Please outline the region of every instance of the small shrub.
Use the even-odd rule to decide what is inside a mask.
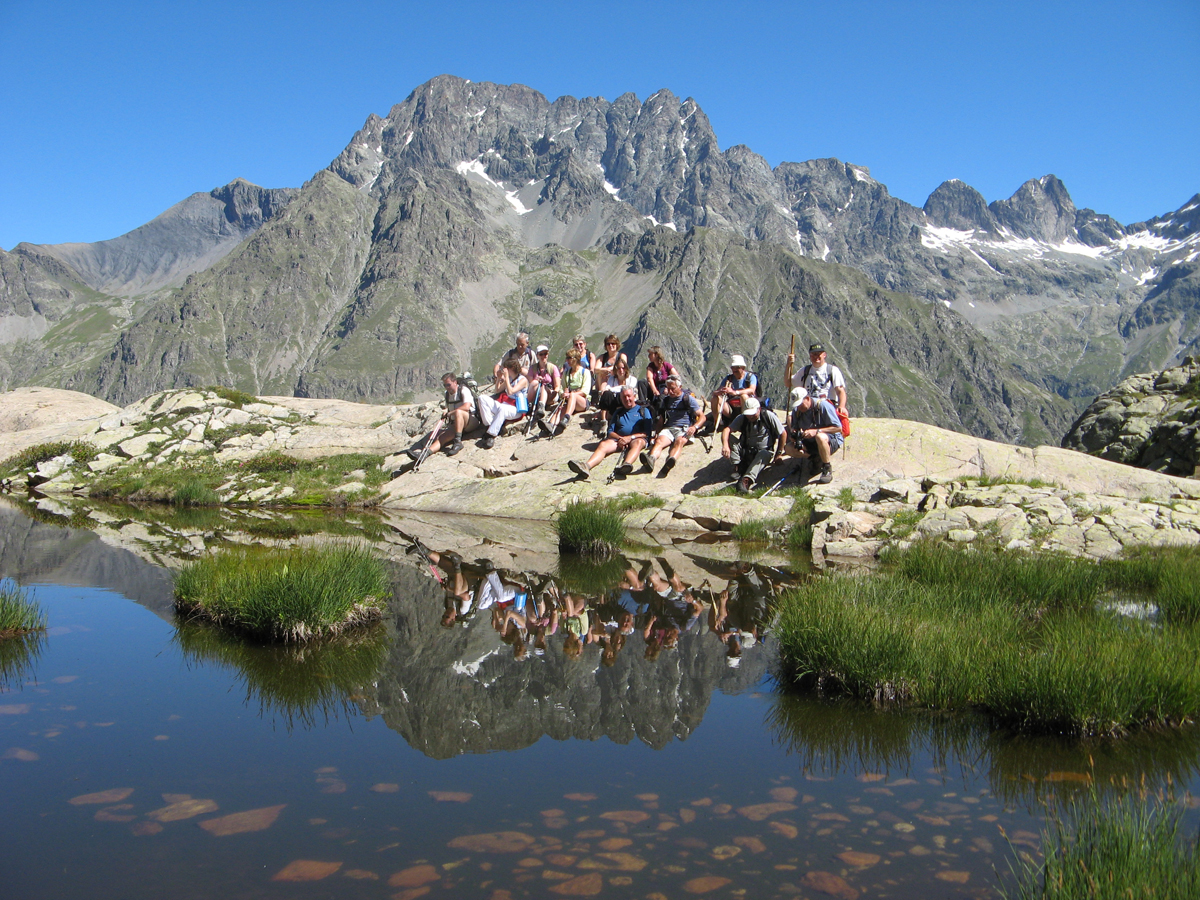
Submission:
[[[289,473],[311,467],[311,463],[299,459],[278,451],[269,451],[246,460],[242,466],[243,471],[260,474],[268,474]]]
[[[84,441],[60,441],[40,444],[28,448],[4,460],[0,465],[0,471],[9,472],[24,472],[35,468],[42,463],[63,455],[71,455],[77,463],[86,463],[95,459],[98,453],[95,447]]]
[[[205,390],[214,393],[219,397],[230,402],[235,408],[240,409],[246,404],[255,403],[260,402],[259,398],[251,394],[235,389],[216,386],[210,386],[203,389]]]
[[[36,631],[44,630],[46,626],[46,615],[38,603],[30,599],[27,590],[10,580],[0,581],[0,640]]]
[[[855,500],[852,489],[847,486],[842,488],[837,495],[837,505],[842,509],[846,511],[852,511]]]
[[[615,501],[602,499],[576,501],[567,506],[559,515],[554,523],[558,535],[560,552],[575,553],[601,560],[606,559],[616,553],[625,538],[624,513]]]
[[[274,552],[252,547],[229,551],[189,564],[180,571],[175,584],[176,609],[185,615],[202,617],[268,641],[305,641],[338,633],[346,628],[380,618],[391,592],[384,566],[364,549],[347,546],[331,548],[299,548]]]

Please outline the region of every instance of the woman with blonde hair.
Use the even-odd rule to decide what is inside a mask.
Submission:
[[[565,430],[570,422],[571,414],[587,410],[592,386],[591,372],[582,365],[581,354],[578,350],[573,348],[566,353],[567,369],[561,380],[565,398],[548,424],[541,419],[537,420],[542,431],[548,435],[552,436]]]

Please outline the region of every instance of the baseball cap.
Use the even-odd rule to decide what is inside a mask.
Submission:
[[[817,354],[826,352],[826,351],[822,343],[815,343],[810,345],[809,354]]]
[[[549,348],[545,345],[538,345],[536,349],[537,354],[541,354],[543,352],[549,352]]]
[[[742,407],[742,415],[753,415],[758,413],[760,409],[760,402],[754,397],[748,397],[743,400]]]
[[[791,407],[797,407],[808,395],[807,390],[803,387],[797,387],[792,390],[790,395],[791,399]]]

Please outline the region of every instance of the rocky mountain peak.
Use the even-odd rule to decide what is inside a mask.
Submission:
[[[932,224],[962,231],[976,230],[991,233],[998,231],[998,224],[985,199],[976,189],[957,179],[952,179],[944,182],[931,193],[924,206],[924,212]]]
[[[1074,227],[1077,210],[1064,185],[1057,177],[1051,174],[1025,182],[1008,200],[995,201],[989,207],[997,222],[1016,236],[1057,243],[1074,236]]]

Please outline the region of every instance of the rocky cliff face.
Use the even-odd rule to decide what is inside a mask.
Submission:
[[[527,87],[475,83],[440,75],[380,117],[372,115],[330,166],[296,192],[266,192],[243,183],[192,198],[108,248],[20,248],[25,259],[56,260],[63,272],[41,282],[69,293],[68,283],[126,294],[192,270],[180,289],[139,302],[94,296],[93,318],[108,317],[77,340],[85,304],[72,294],[69,329],[30,336],[29,315],[8,329],[16,337],[0,354],[11,387],[40,377],[124,403],[158,389],[223,382],[254,392],[375,400],[403,399],[436,389],[439,372],[452,368],[488,369],[519,328],[560,351],[572,333],[631,335],[631,350],[661,342],[699,388],[723,369],[728,353],[747,354],[761,371],[779,368],[789,339],[827,341],[855,387],[854,413],[914,416],[991,437],[1031,443],[1061,434],[1078,403],[1111,386],[1116,372],[1166,363],[1200,337],[1193,263],[1200,244],[1191,216],[1200,198],[1177,213],[1127,228],[1090,210],[1079,210],[1054,175],[1027,182],[1011,198],[990,203],[961,181],[942,184],[921,210],[891,196],[865,167],[828,159],[771,166],[745,146],[722,149],[696,101],[661,91],[647,99],[547,98]],[[200,244],[172,236],[180,231],[221,236]],[[151,266],[143,248],[160,248]]]
[[[1061,443],[1063,447],[1089,453],[1110,460],[1175,475],[1192,476],[1200,472],[1200,360],[1187,356],[1182,365],[1156,373],[1139,374],[1125,379],[1117,387],[1097,398],[1074,424]]]

